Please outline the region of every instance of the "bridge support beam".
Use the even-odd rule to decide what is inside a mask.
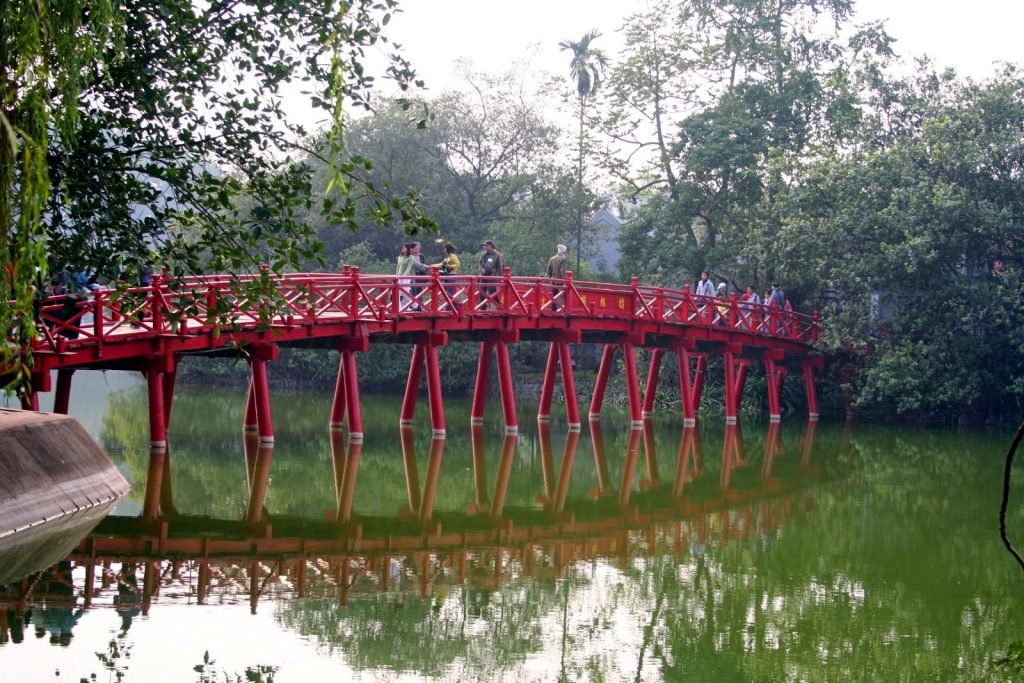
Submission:
[[[743,348],[739,345],[727,344],[723,352],[724,370],[725,416],[727,425],[737,423],[739,406],[742,398],[741,393],[745,375],[743,359],[736,358]]]
[[[782,352],[769,349],[765,353],[763,361],[766,378],[768,397],[770,422],[777,422],[781,421],[781,398],[783,382],[788,371],[781,363],[784,356]]]
[[[164,371],[159,361],[151,361],[146,371],[148,394],[148,404],[151,444],[151,450],[166,450],[167,440],[164,400]]]
[[[561,334],[550,342],[549,351],[538,409],[538,422],[545,422],[550,420],[550,416],[557,366],[561,367],[562,380],[567,420],[571,430],[580,430],[579,409],[569,344],[572,341],[579,341],[579,334]]]
[[[557,341],[557,346],[563,382],[563,390],[569,427],[570,431],[579,431],[580,427],[579,411],[570,350],[568,342],[564,341]]]
[[[350,346],[342,350],[342,355],[345,371],[345,386],[347,397],[347,403],[349,426],[349,437],[350,443],[363,442],[363,427],[361,413],[361,406],[359,393],[357,363],[354,348]]]
[[[546,364],[544,377],[539,401],[537,418],[539,422],[549,422],[554,388],[556,370],[559,360],[559,352],[556,342],[552,342],[549,346],[549,352]]]
[[[428,394],[431,415],[432,433],[435,438],[442,438],[446,436],[445,420],[437,346],[433,344],[425,344],[421,346],[427,370]]]
[[[340,430],[343,428],[346,411],[347,401],[347,394],[344,362],[344,354],[339,354],[339,362],[329,424],[329,430]]]
[[[608,382],[614,362],[614,356],[616,348],[615,344],[606,344],[602,353],[602,357],[595,383],[594,390],[589,411],[589,419],[594,420],[599,419]]]
[[[365,337],[354,337],[345,340],[337,347],[339,352],[339,362],[329,424],[330,430],[335,431],[343,429],[346,413],[348,413],[349,433],[350,442],[363,442],[363,429],[355,352],[368,350],[369,340]]]
[[[628,342],[622,345],[626,378],[631,424],[632,429],[642,429],[643,425],[639,381],[637,372],[635,346]]]
[[[810,421],[817,421],[819,418],[819,409],[817,393],[817,379],[815,370],[823,366],[824,360],[822,357],[806,358],[802,364],[802,370],[806,393],[808,409],[808,416]]]
[[[490,340],[486,340],[481,343],[479,359],[471,411],[471,424],[483,424],[484,414],[486,405],[491,359],[494,342]]]
[[[496,348],[499,377],[499,387],[501,395],[506,434],[518,434],[518,424],[515,401],[511,364],[507,344],[503,341],[497,341]]]
[[[684,420],[684,427],[691,427],[695,425],[696,412],[694,406],[690,373],[689,354],[685,348],[677,347],[675,350],[678,364],[679,386],[681,404],[681,408]]]
[[[653,416],[654,405],[664,350],[659,348],[652,350],[642,408],[642,417],[646,419]]]
[[[63,414],[68,414],[72,382],[72,378],[75,370],[71,368],[60,368],[57,373],[57,383],[54,400],[54,413]]]
[[[252,376],[249,403],[246,414],[246,422],[249,427],[250,412],[253,404],[255,405],[256,419],[260,442],[264,444],[274,443],[274,437],[267,364],[270,360],[276,360],[278,355],[277,345],[270,345],[254,345],[250,352],[249,359]]]
[[[251,377],[248,387],[246,405],[243,421],[243,432],[248,433],[256,433],[258,430],[258,412],[257,408],[254,383]]]
[[[701,399],[707,360],[706,353],[692,353],[682,347],[677,347],[676,351],[678,363],[680,392],[684,422],[684,427],[691,427],[695,425]],[[691,377],[691,366],[690,359],[696,356],[696,366]]]
[[[409,426],[413,424],[419,389],[424,363],[424,347],[420,344],[416,344],[413,349],[404,397],[401,411],[400,426]]]
[[[432,431],[435,437],[444,437],[446,433],[442,392],[437,346],[447,343],[447,336],[443,333],[429,335],[414,346],[402,408],[400,424],[404,426],[412,425],[415,413],[420,381],[425,366],[427,374],[428,395],[431,414]]]

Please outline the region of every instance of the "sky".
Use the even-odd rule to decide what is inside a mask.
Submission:
[[[513,62],[526,60],[532,70],[560,73],[567,71],[568,53],[558,51],[558,42],[567,39],[577,40],[589,30],[597,28],[604,35],[596,45],[613,57],[618,41],[614,34],[626,15],[646,8],[647,0],[518,0],[499,2],[492,0],[400,0],[401,13],[397,14],[385,31],[392,41],[402,44],[403,51],[433,92],[454,83],[453,62],[467,57],[482,71],[501,73]],[[903,58],[930,54],[939,66],[952,66],[965,75],[980,79],[993,73],[992,61],[1001,60],[1024,64],[1024,42],[1019,35],[1024,22],[1024,2],[1012,0],[856,0],[857,22],[887,19],[889,33],[898,39],[896,50]]]

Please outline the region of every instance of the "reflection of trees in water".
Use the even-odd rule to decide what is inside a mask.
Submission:
[[[279,604],[275,617],[282,623],[305,637],[315,638],[320,647],[343,653],[347,662],[359,670],[385,669],[398,672],[409,671],[421,676],[451,676],[456,673],[474,680],[493,680],[518,668],[527,655],[541,650],[541,619],[556,600],[554,582],[528,581],[505,584],[497,589],[473,585],[448,586],[425,598],[409,593],[378,594],[353,600],[343,607],[336,601],[322,600]]]

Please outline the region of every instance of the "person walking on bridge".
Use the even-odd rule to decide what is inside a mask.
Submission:
[[[549,259],[547,266],[546,273],[548,278],[563,280],[566,278],[567,268],[568,263],[567,256],[567,247],[562,244],[558,244],[556,250],[556,254]],[[561,292],[561,288],[556,286],[552,289],[551,304],[551,310],[556,311],[559,309],[558,298]]]
[[[479,276],[492,278],[501,276],[504,271],[504,263],[502,254],[495,247],[495,242],[491,239],[487,239],[482,244],[484,250],[479,262]],[[481,298],[484,308],[491,308],[495,304],[494,297],[497,287],[491,284],[481,287]]]
[[[698,281],[694,290],[694,295],[701,296],[711,297],[715,296],[716,290],[714,283],[710,279],[708,271],[705,270],[701,272],[700,282]]]

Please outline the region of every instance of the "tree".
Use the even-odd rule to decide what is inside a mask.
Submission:
[[[828,350],[844,356],[859,370],[853,378],[858,403],[862,410],[920,420],[979,420],[1018,415],[1024,388],[1024,287],[1021,234],[1024,223],[1024,77],[1013,67],[984,83],[962,82],[953,73],[935,74],[926,65],[912,78],[879,83],[858,145],[810,166],[792,190],[778,200],[783,223],[779,253],[792,269],[836,288],[841,308],[828,319]]]
[[[52,3],[6,2],[0,9],[0,327],[13,337],[13,344],[6,333],[0,345],[0,368],[9,368],[20,352],[20,343],[34,336],[34,320],[27,314],[41,279],[37,274],[46,267],[46,250],[40,236],[42,215],[52,192],[48,155],[51,145],[69,146],[75,143],[79,112],[79,98],[89,78],[84,68],[94,62],[104,49],[115,55],[120,45],[115,25],[116,11],[113,2],[100,1],[89,3],[73,0]],[[18,379],[25,382],[28,376],[22,373]]]
[[[587,100],[597,92],[601,84],[601,77],[608,64],[608,59],[600,49],[592,47],[591,43],[602,35],[595,29],[587,33],[578,41],[565,40],[559,43],[560,50],[569,50],[572,54],[570,65],[570,76],[575,82],[579,102],[578,115],[579,126],[578,139],[576,239],[576,270],[579,271],[583,245],[582,240],[583,218],[583,182],[584,160],[586,151],[585,136],[585,115]]]
[[[434,226],[410,197],[395,196],[366,180],[367,164],[344,149],[345,109],[369,109],[375,78],[365,66],[365,49],[387,43],[382,31],[397,7],[396,0],[242,2],[219,0],[198,4],[185,0],[121,0],[115,3],[13,1],[0,9],[0,76],[3,80],[4,157],[0,157],[0,234],[15,247],[1,250],[6,273],[17,305],[0,319],[6,330],[18,325],[25,340],[33,336],[28,285],[35,268],[46,271],[46,260],[87,272],[92,280],[133,279],[133,270],[150,261],[167,266],[174,276],[206,270],[236,273],[251,270],[266,260],[275,271],[294,266],[321,250],[303,210],[315,207],[332,225],[356,228],[361,200],[377,224],[404,223],[412,232]],[[307,125],[286,108],[303,82],[309,113],[318,112],[328,124],[326,150],[314,150],[306,143]],[[415,73],[402,57],[390,54],[383,73],[404,91],[416,86]],[[317,153],[332,173],[325,195],[311,194],[311,165],[303,162],[310,152]],[[12,166],[14,149],[31,156],[35,166]],[[13,197],[23,197],[22,209],[12,210]]]
[[[604,124],[612,142],[609,170],[622,180],[627,199],[641,198],[640,218],[656,222],[650,236],[677,245],[656,267],[661,278],[674,276],[683,265],[691,274],[709,268],[753,281],[772,277],[771,243],[777,230],[771,207],[772,197],[792,178],[793,168],[844,140],[855,130],[856,100],[851,83],[857,70],[875,67],[876,55],[888,55],[888,37],[876,26],[857,27],[844,42],[851,10],[846,0],[792,0],[741,2],[730,0],[704,0],[692,3],[665,2],[626,21],[626,53],[611,71],[612,94]],[[658,255],[644,235],[630,235],[627,239],[642,239],[633,248]],[[663,200],[651,204],[656,193],[665,193]],[[667,226],[656,225],[661,220],[673,221]]]

